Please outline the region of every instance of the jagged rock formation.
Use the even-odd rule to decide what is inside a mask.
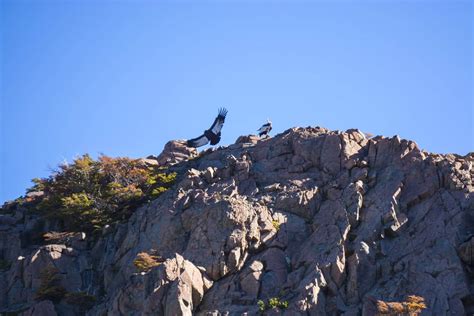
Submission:
[[[289,305],[263,311],[268,315],[279,313],[288,315],[372,315],[377,312],[368,307],[374,300],[402,302],[409,294],[423,297],[427,306],[422,315],[462,315],[474,312],[473,268],[474,222],[473,154],[465,156],[429,154],[420,150],[414,142],[393,138],[376,137],[368,140],[360,131],[333,132],[322,128],[294,128],[272,138],[258,141],[253,137],[241,137],[234,145],[204,152],[195,159],[187,160],[182,156],[189,151],[173,142],[160,156],[159,163],[178,163],[172,166],[181,176],[174,188],[134,213],[128,222],[105,227],[97,239],[80,234],[61,235],[49,240],[56,243],[39,245],[35,243],[35,233],[54,230],[47,221],[20,208],[5,207],[9,214],[0,215],[0,254],[3,261],[10,263],[0,273],[0,311],[19,311],[27,315],[104,315],[225,315],[258,314],[260,299],[266,304],[271,297]],[[97,299],[87,311],[65,301],[35,300],[42,281],[40,275],[48,266],[58,270],[58,282],[70,293],[83,291]],[[158,254],[164,261],[147,271],[139,272],[133,263],[138,253],[152,251]]]
[[[198,153],[196,148],[191,148],[186,146],[186,140],[176,140],[166,143],[163,151],[158,157],[150,156],[144,161],[149,163],[149,159],[156,160],[157,164],[162,165],[170,165],[175,164],[184,160],[188,160],[188,159],[196,157]]]

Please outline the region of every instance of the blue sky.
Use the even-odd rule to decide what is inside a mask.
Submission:
[[[167,140],[193,138],[211,125],[219,107],[226,106],[229,112],[223,131],[222,145],[232,144],[239,135],[253,133],[268,117],[273,121],[275,134],[294,126],[319,126],[342,130],[358,128],[366,132],[415,140],[423,148],[432,152],[465,154],[474,149],[473,114],[473,4],[469,1],[192,1],[13,1],[3,0],[1,4],[1,67],[0,202],[22,196],[33,177],[44,177],[61,162],[82,154],[140,157],[160,153]]]

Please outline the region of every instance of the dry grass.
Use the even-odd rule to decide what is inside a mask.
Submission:
[[[418,296],[412,295],[411,295],[407,297],[407,301],[406,303],[409,311],[412,312],[418,313],[420,312],[427,307],[425,303],[423,298]]]
[[[150,254],[146,252],[140,252],[142,253],[138,253],[136,258],[133,262],[138,271],[143,272],[145,272],[161,264],[162,260],[159,256]]]
[[[45,241],[49,243],[64,243],[70,238],[74,237],[77,233],[73,232],[56,232],[52,231],[44,234],[42,236],[44,240]]]
[[[422,310],[426,308],[426,305],[423,298],[419,296],[411,295],[407,297],[406,301],[400,302],[388,302],[377,300],[376,303],[377,315],[404,315],[415,316],[420,314]]]

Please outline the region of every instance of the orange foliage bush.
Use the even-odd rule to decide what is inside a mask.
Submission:
[[[74,160],[72,164],[66,164],[60,165],[58,170],[49,177],[44,179],[33,179],[34,185],[29,191],[40,191],[44,193],[34,204],[34,208],[46,216],[63,222],[65,231],[93,231],[113,222],[127,219],[140,205],[156,197],[166,190],[173,184],[177,173],[168,173],[156,166],[148,166],[138,159],[120,158],[113,158],[105,156],[101,156],[95,161],[87,154]]]

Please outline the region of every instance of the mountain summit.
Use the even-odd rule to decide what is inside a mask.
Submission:
[[[367,137],[357,129],[340,132],[317,127],[291,128],[280,135],[262,140],[252,135],[240,137],[234,145],[209,149],[199,154],[183,141],[170,141],[159,156],[145,159],[116,161],[103,158],[100,163],[80,160],[73,172],[67,166],[57,176],[42,181],[21,200],[4,204],[0,214],[0,312],[27,315],[245,315],[396,315],[462,315],[474,313],[474,183],[474,153],[466,156],[433,154],[420,150],[414,142],[394,137]],[[73,189],[61,198],[65,186],[57,183],[77,184],[76,176],[98,179],[94,188]],[[81,217],[83,231],[72,221]]]

